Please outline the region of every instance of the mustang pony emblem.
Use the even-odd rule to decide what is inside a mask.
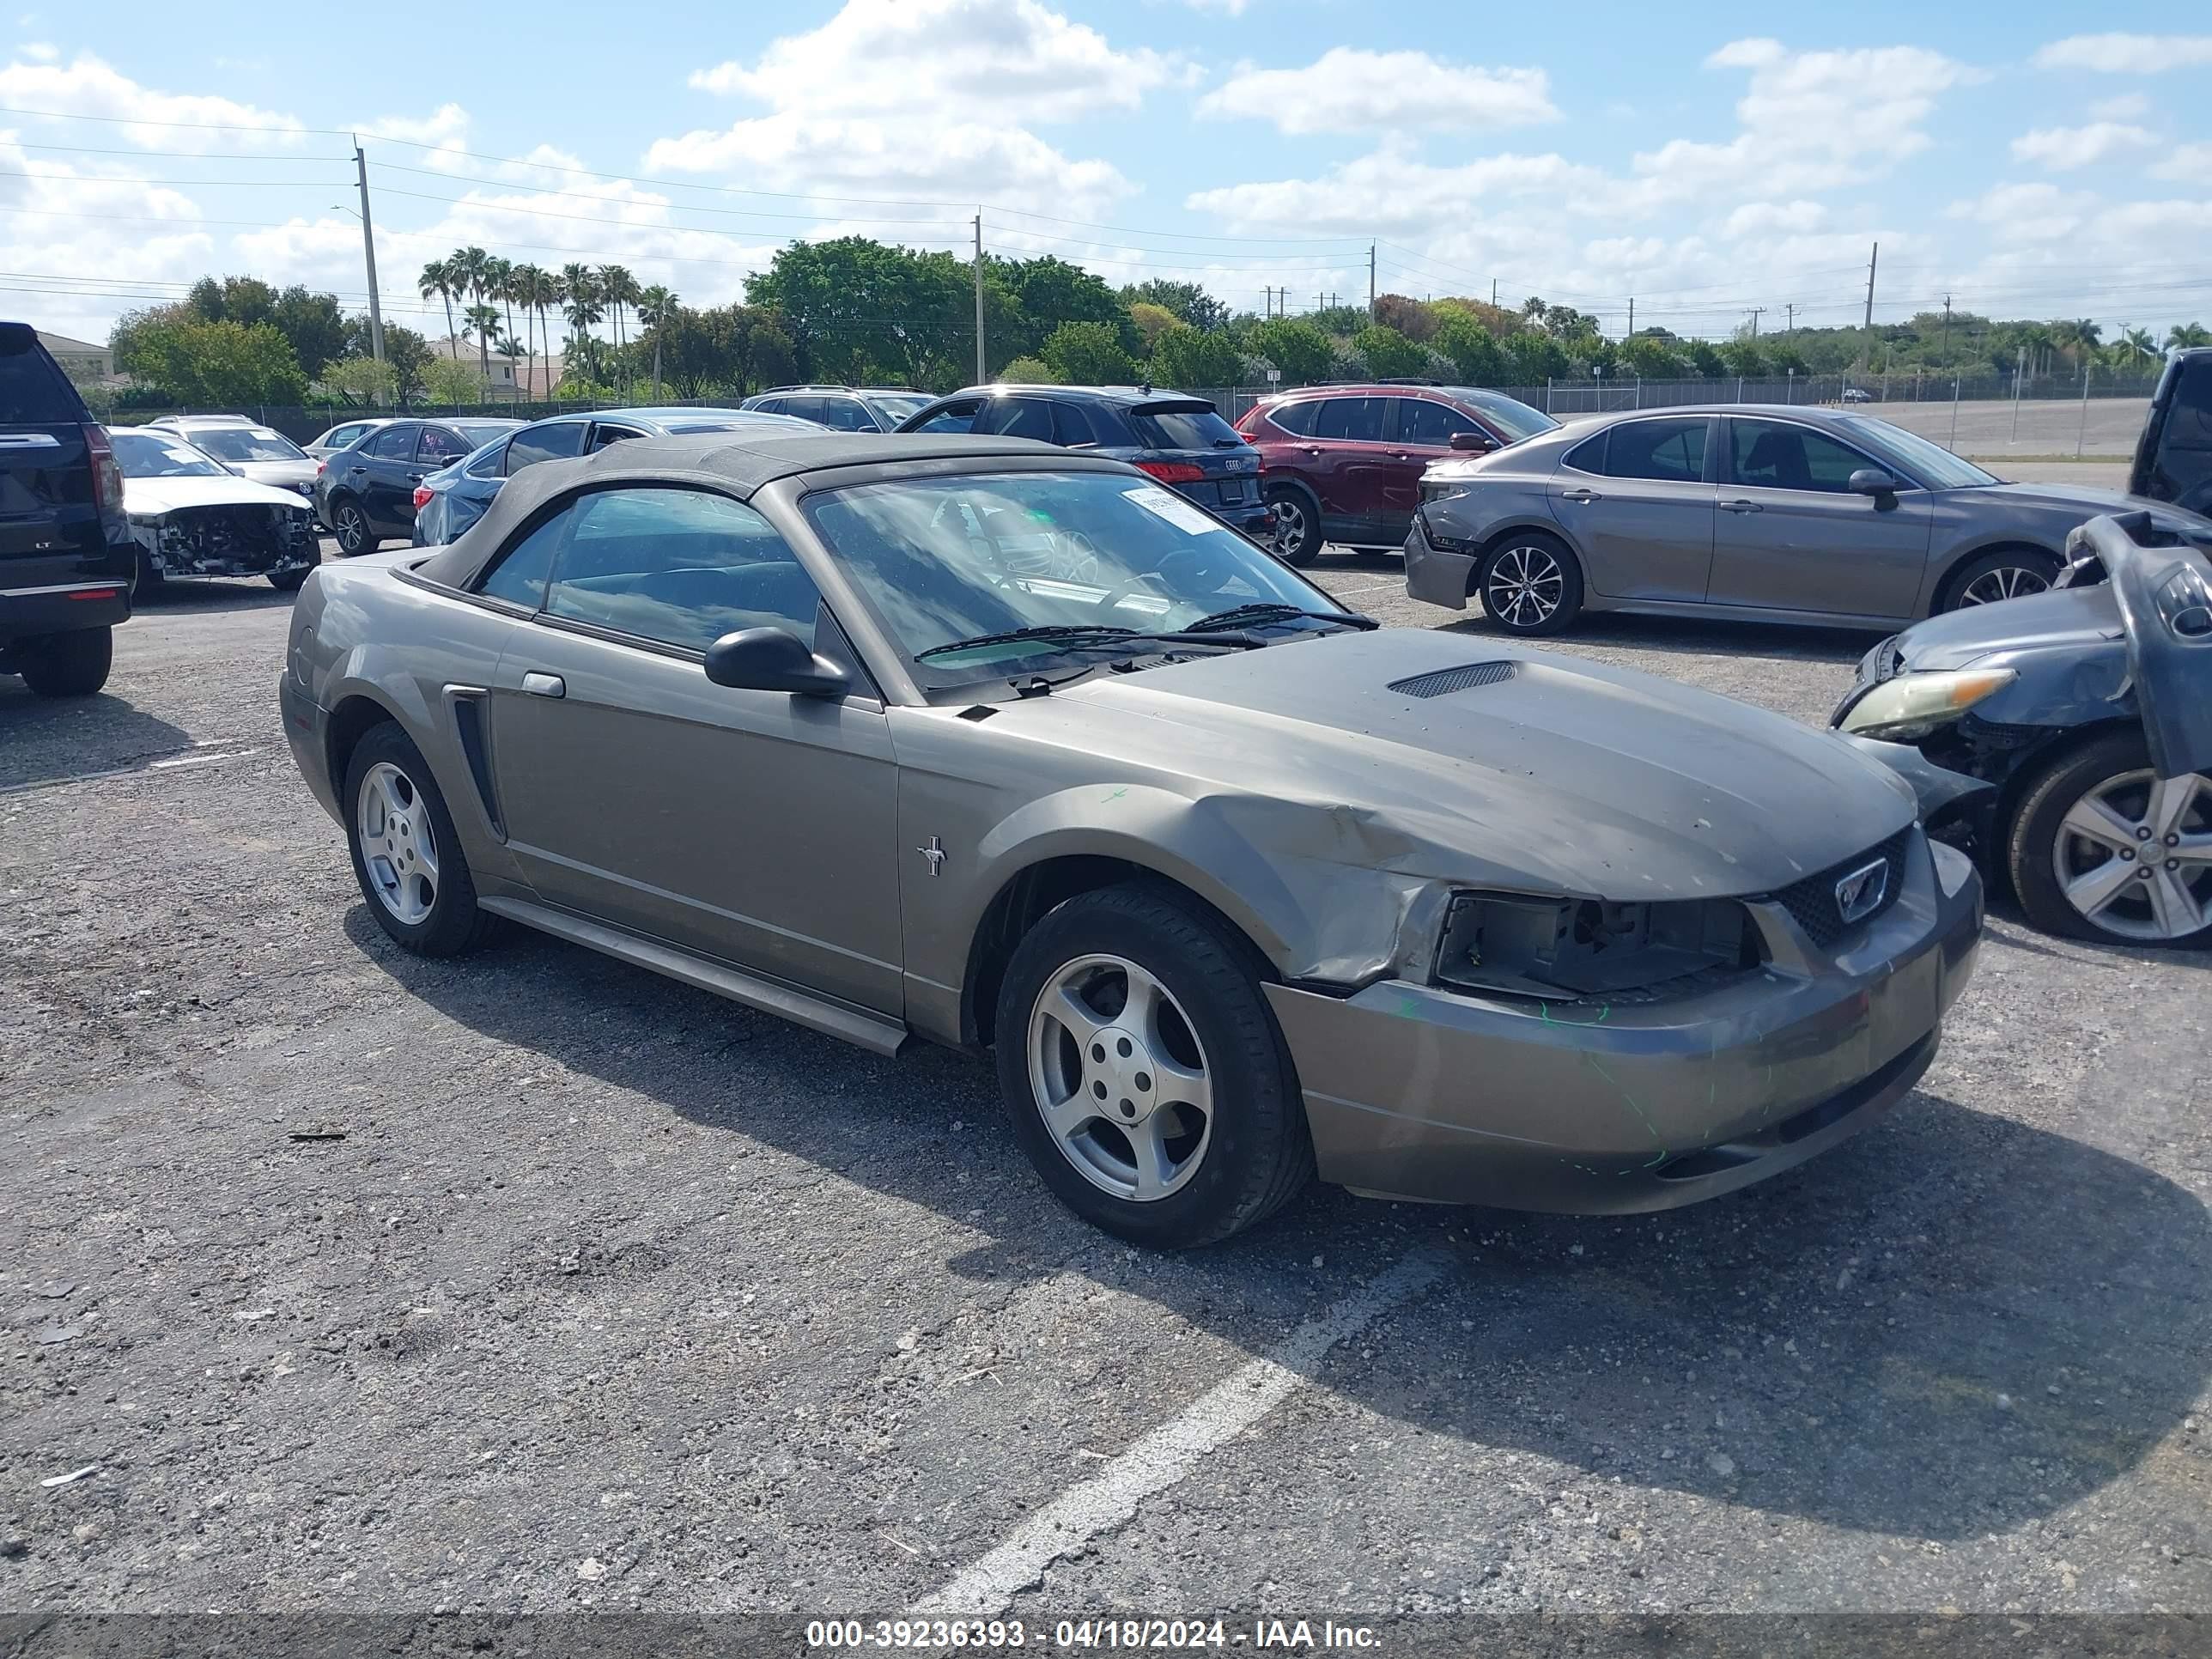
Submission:
[[[1878,860],[1843,877],[1835,884],[1834,894],[1842,918],[1846,923],[1855,922],[1874,911],[1886,895],[1888,871],[1887,860]]]

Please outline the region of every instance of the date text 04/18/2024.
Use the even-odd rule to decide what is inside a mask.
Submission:
[[[958,1647],[983,1650],[1025,1648],[1033,1644],[1066,1650],[1213,1649],[1231,1648],[1287,1651],[1364,1651],[1377,1646],[1377,1636],[1369,1626],[1301,1620],[1256,1619],[1239,1628],[1221,1619],[1161,1619],[1116,1617],[1059,1620],[1033,1627],[1021,1620],[969,1619],[831,1620],[811,1621],[805,1632],[808,1648],[889,1650]]]

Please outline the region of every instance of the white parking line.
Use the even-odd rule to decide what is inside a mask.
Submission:
[[[1330,1347],[1358,1334],[1384,1313],[1426,1290],[1442,1275],[1448,1256],[1438,1248],[1425,1247],[1410,1253],[1358,1291],[1301,1327],[1272,1352],[1245,1364],[1172,1419],[1149,1431],[1091,1480],[1062,1493],[980,1559],[913,1607],[915,1614],[989,1616],[1005,1609],[1016,1592],[1037,1581],[1054,1559],[1080,1550],[1103,1532],[1131,1518],[1142,1501],[1176,1483],[1206,1456],[1262,1419],[1314,1375]]]
[[[166,758],[148,760],[131,765],[83,774],[64,775],[0,787],[0,797],[57,789],[80,784],[142,775],[149,772],[248,758],[261,751],[254,747],[218,752],[210,747],[217,740],[205,740],[192,751]]]

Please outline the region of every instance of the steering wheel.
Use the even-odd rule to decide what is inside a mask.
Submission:
[[[1194,547],[1176,550],[1164,556],[1156,568],[1133,575],[1111,590],[1100,603],[1100,611],[1110,611],[1140,587],[1164,583],[1179,566],[1188,565],[1188,579],[1194,584],[1213,573],[1217,568],[1209,548]]]

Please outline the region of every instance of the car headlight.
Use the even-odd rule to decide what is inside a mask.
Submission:
[[[1916,741],[1961,714],[2017,678],[2013,670],[1995,669],[1903,674],[1879,684],[1857,701],[1842,718],[1842,731],[1891,741]]]
[[[1762,959],[1760,934],[1744,905],[1730,899],[1620,903],[1586,898],[1559,898],[1463,891],[1452,898],[1438,954],[1435,977],[1444,985],[1468,990],[1551,999],[1618,994],[1702,976],[1723,976],[1755,969]]]

